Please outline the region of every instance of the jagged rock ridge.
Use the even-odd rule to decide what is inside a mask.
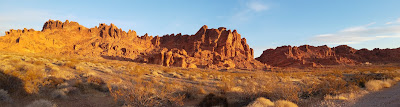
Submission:
[[[76,55],[92,57],[100,57],[114,59],[156,64],[167,66],[213,68],[221,68],[260,69],[268,68],[268,66],[255,60],[253,51],[246,42],[246,38],[241,38],[241,35],[235,30],[232,31],[222,27],[215,29],[209,29],[206,25],[202,26],[198,32],[194,35],[190,35],[174,34],[154,37],[146,34],[143,36],[137,36],[136,32],[132,30],[126,32],[112,24],[108,25],[102,24],[93,28],[87,28],[75,22],[65,21],[65,22],[50,20],[44,24],[42,31],[36,31],[32,29],[16,30],[7,31],[5,36],[0,37],[0,49],[4,51],[32,53],[60,54],[67,55]]]
[[[357,50],[353,48],[346,45],[341,45],[336,47],[330,48],[326,45],[322,46],[316,46],[303,45],[298,47],[296,46],[286,46],[278,47],[275,49],[269,49],[264,51],[260,57],[255,59],[259,61],[272,66],[283,67],[320,67],[324,65],[353,65],[369,63],[400,63],[400,48],[394,49],[377,49],[372,50],[364,49]]]

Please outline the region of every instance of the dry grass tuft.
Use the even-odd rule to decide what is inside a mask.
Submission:
[[[52,91],[51,94],[50,94],[53,99],[66,99],[68,97],[64,91],[59,89]]]
[[[124,102],[124,104],[122,105],[129,106],[152,107],[155,106],[182,106],[183,102],[184,96],[179,94],[175,94],[175,93],[177,89],[173,88],[173,86],[169,84],[170,85],[166,84],[160,87],[155,84],[143,81],[137,81],[137,83],[132,87],[136,87],[135,88],[131,88],[121,89],[123,88],[117,89],[112,89],[109,86],[111,95],[114,97],[115,101],[120,102]],[[156,88],[159,87],[159,89]]]
[[[87,84],[88,82],[90,86],[95,89],[101,91],[105,92],[109,91],[109,90],[106,84],[102,78],[93,76],[89,76],[87,80]]]
[[[260,97],[258,98],[254,101],[245,107],[271,107],[275,106],[274,102],[270,101],[270,100],[263,97]]]
[[[275,107],[298,107],[297,104],[294,103],[286,100],[279,100],[275,102]]]
[[[377,91],[384,88],[388,88],[391,87],[394,82],[392,81],[394,80],[388,79],[386,80],[373,80],[369,81],[364,85],[366,85],[366,89],[370,91]]]
[[[213,106],[222,107],[226,107],[230,106],[228,104],[227,98],[224,96],[216,95],[212,93],[209,94],[203,98],[203,99],[198,106],[203,107],[215,107]]]
[[[58,106],[50,101],[42,99],[38,100],[36,100],[34,101],[25,107],[56,107]]]
[[[0,89],[0,102],[5,102],[9,103],[13,101],[11,97],[9,96],[8,92],[2,89]]]

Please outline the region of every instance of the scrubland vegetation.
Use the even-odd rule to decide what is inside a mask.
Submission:
[[[7,54],[2,53],[0,56],[0,104],[11,107],[16,106],[23,106],[34,107],[41,105],[48,107],[59,106],[156,106],[237,106],[260,107],[281,107],[341,105],[351,104],[354,99],[367,93],[390,87],[400,80],[400,68],[395,65],[342,66],[336,66],[320,68],[306,69],[296,69],[292,68],[280,69],[276,68],[268,71],[224,70],[200,69],[169,67],[147,64],[142,64],[126,61],[86,58],[80,58],[53,56]]]

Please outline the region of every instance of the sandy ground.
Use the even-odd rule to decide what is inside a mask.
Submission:
[[[353,106],[354,107],[400,107],[400,83],[395,84],[397,85],[391,87],[391,88],[384,89],[380,91],[374,92],[372,92],[362,97],[358,100],[357,100]]]

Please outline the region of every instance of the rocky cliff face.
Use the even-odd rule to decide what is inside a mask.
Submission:
[[[264,69],[269,67],[259,62],[254,59],[253,51],[246,42],[246,38],[241,38],[241,35],[235,30],[232,31],[222,27],[215,29],[209,29],[206,25],[202,26],[196,34],[191,35],[174,34],[154,37],[146,34],[143,36],[138,36],[134,30],[124,31],[112,24],[108,25],[102,24],[93,28],[87,28],[80,25],[76,22],[65,21],[65,22],[50,20],[44,24],[42,31],[34,31],[33,29],[15,30],[7,31],[5,36],[0,38],[0,50],[13,52],[34,53],[59,54],[68,55],[76,55],[92,57],[101,57],[111,59],[126,60],[145,63],[157,64],[167,66],[190,67],[213,68],[217,69],[224,68],[228,69],[232,68],[247,69]]]
[[[286,46],[279,47],[275,49],[271,49],[265,50],[261,56],[255,59],[264,63],[272,66],[283,67],[319,67],[325,65],[353,65],[365,63],[367,62],[372,63],[400,63],[400,48],[394,49],[379,49],[369,50],[365,49],[357,50],[346,45],[342,45],[332,48],[325,46],[320,46],[316,47],[307,45],[303,45],[298,47]]]

